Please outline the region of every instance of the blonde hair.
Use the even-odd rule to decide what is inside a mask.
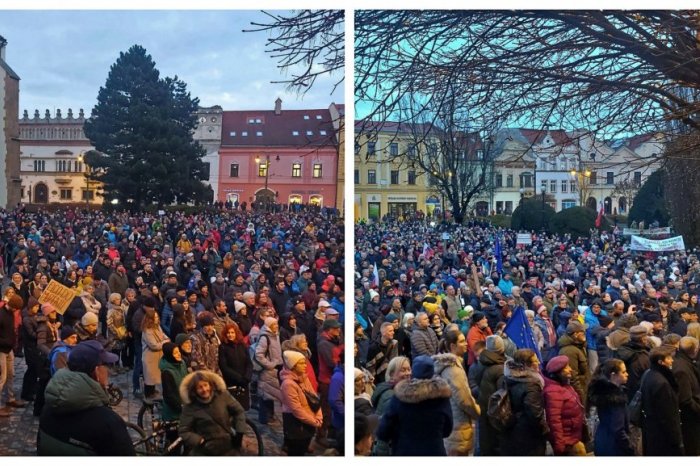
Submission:
[[[694,323],[689,323],[687,326],[687,330],[686,335],[689,336],[693,337],[699,340],[700,340],[700,323],[696,322],[692,322]]]
[[[385,378],[387,381],[392,380],[394,376],[400,369],[403,365],[405,361],[408,363],[410,368],[410,360],[406,357],[402,356],[399,356],[392,358],[388,365]]]
[[[115,304],[117,299],[121,300],[122,299],[120,294],[115,292],[116,293],[111,293],[109,297],[109,303],[111,304]]]

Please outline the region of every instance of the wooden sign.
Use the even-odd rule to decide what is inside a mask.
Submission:
[[[75,297],[75,292],[71,289],[61,284],[56,280],[52,280],[39,298],[40,304],[48,303],[52,304],[56,309],[59,314],[63,315]]]

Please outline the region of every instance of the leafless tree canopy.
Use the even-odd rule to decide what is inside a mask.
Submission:
[[[344,10],[298,10],[286,15],[282,15],[263,12],[269,17],[269,21],[264,23],[252,23],[255,28],[243,32],[257,32],[264,31],[270,33],[266,45],[266,52],[277,61],[279,69],[290,74],[288,79],[276,82],[288,84],[289,88],[303,94],[311,88],[318,77],[324,75],[339,75],[334,87],[333,92],[344,80]]]
[[[583,128],[595,132],[599,140],[650,132],[700,129],[700,120],[695,118],[700,110],[700,51],[697,38],[700,13],[696,11],[398,11],[363,10],[356,12],[355,33],[356,100],[367,112],[367,119],[378,121],[405,116],[401,106],[404,95],[422,93],[427,101],[444,98],[448,87],[460,93],[474,113],[481,111],[483,122],[493,116],[514,125],[542,128],[547,124],[570,130]]]

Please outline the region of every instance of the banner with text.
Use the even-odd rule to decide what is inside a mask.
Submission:
[[[71,289],[61,284],[56,280],[52,280],[48,285],[41,295],[38,300],[40,304],[48,303],[52,304],[56,309],[59,314],[63,315],[75,297],[75,292]]]
[[[631,241],[631,250],[640,251],[663,252],[681,250],[685,250],[684,241],[682,236],[659,240],[652,240],[636,236],[632,236]]]
[[[623,228],[623,236],[642,235],[651,236],[662,235],[671,233],[670,227],[663,227],[659,228],[653,228],[644,230],[628,228]]]
[[[518,232],[517,237],[516,245],[531,245],[532,243],[532,235],[529,233],[519,233]]]

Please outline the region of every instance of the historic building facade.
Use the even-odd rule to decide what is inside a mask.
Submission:
[[[59,108],[53,117],[47,109],[42,117],[37,109],[31,119],[26,110],[19,121],[21,156],[22,202],[28,204],[75,204],[84,203],[92,205],[101,205],[103,201],[101,194],[101,183],[91,180],[87,176],[89,169],[84,160],[85,154],[93,148],[83,132],[85,116],[82,108],[76,117],[70,108],[64,117]]]
[[[7,42],[5,38],[0,35],[0,123],[0,165],[2,169],[0,176],[0,207],[7,208],[13,208],[20,202],[21,192],[19,128],[17,118],[19,111],[19,77],[6,62],[6,50]]]
[[[338,142],[331,112],[327,109],[282,110],[282,101],[278,98],[275,102],[274,110],[254,110],[224,111],[219,164],[219,182],[215,200],[245,203],[250,206],[252,202],[274,202],[285,205],[296,203],[335,207],[337,203],[338,151]]]

